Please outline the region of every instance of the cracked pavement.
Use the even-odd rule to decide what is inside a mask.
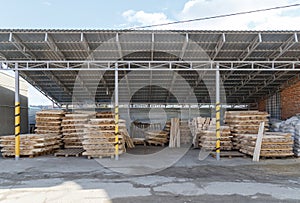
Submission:
[[[138,202],[231,202],[235,201],[242,202],[300,202],[300,159],[287,159],[263,160],[258,163],[253,163],[250,158],[243,158],[223,159],[218,162],[210,157],[202,161],[197,160],[198,150],[190,150],[184,157],[173,166],[152,174],[135,176],[118,173],[102,166],[96,160],[89,160],[84,157],[70,157],[66,158],[47,156],[30,159],[22,159],[17,162],[12,159],[0,159],[0,202],[69,202]]]

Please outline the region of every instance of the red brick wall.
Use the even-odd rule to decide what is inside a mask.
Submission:
[[[261,111],[266,111],[266,104],[267,100],[266,99],[264,100],[260,100],[258,103],[258,110]]]
[[[281,104],[281,115],[282,119],[286,119],[298,113],[300,113],[300,81],[299,81],[294,84],[282,90],[280,94]]]

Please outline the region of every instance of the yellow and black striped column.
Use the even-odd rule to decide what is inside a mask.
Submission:
[[[115,106],[115,156],[116,160],[118,160],[119,152],[119,107],[117,106]]]
[[[115,106],[114,104],[115,110],[115,160],[118,160],[119,158],[119,109],[118,86],[118,65],[119,64],[115,63]]]
[[[20,156],[20,102],[16,102],[15,105],[15,157],[17,160]]]
[[[216,104],[216,139],[217,137],[216,146],[216,156],[218,161],[220,158],[220,143],[221,145],[220,140],[221,136],[220,125],[220,116],[221,118],[220,113],[221,107],[219,102],[217,103]]]
[[[219,64],[216,64],[216,86],[215,90],[216,94],[216,103],[215,107],[216,115],[216,140],[217,138],[216,145],[216,159],[219,160],[220,160],[220,142],[221,134],[220,130],[221,122],[221,117],[220,110],[221,112],[220,97],[220,77]]]
[[[18,160],[20,156],[20,120],[21,122],[20,113],[21,113],[19,91],[19,76],[18,65],[16,62],[15,67],[15,159]]]

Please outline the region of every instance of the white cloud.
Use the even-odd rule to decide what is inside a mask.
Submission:
[[[48,1],[44,1],[43,4],[47,6],[51,6],[52,4],[52,3]]]
[[[165,23],[171,22],[164,13],[158,12],[160,13],[147,13],[143,11],[126,10],[122,15],[129,23],[131,23],[139,25],[149,25]]]
[[[268,0],[261,1],[261,0],[215,0],[188,0],[185,4],[181,11],[172,19],[168,18],[166,14],[162,13],[147,13],[143,11],[138,11],[128,10],[123,13],[123,17],[132,25],[147,25],[164,23],[179,20],[185,20],[204,17],[240,12],[268,8],[296,3],[298,1],[282,0],[278,1]],[[292,7],[290,8],[282,9],[256,13],[209,20],[199,21],[188,23],[171,25],[162,27],[156,27],[153,29],[194,29],[211,30],[209,29],[218,30],[247,30],[251,29],[260,30],[282,30],[286,29],[293,30],[299,30],[300,28],[300,7]],[[288,13],[298,13],[299,15],[292,15]]]

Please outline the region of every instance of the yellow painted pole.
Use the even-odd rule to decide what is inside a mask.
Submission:
[[[220,143],[221,145],[220,140],[221,136],[220,125],[220,103],[216,103],[216,139],[217,137],[216,146],[216,152],[217,156],[216,156],[219,161],[220,158]]]
[[[216,90],[215,88],[216,94],[216,104],[215,108],[216,112],[216,140],[217,138],[216,145],[216,156],[217,160],[220,160],[220,142],[221,134],[220,129],[221,119],[220,110],[221,112],[220,97],[220,77],[219,64],[217,64],[216,67]]]
[[[15,157],[17,160],[20,156],[20,102],[16,102],[15,105]]]
[[[115,106],[115,159],[118,160],[119,152],[119,111],[118,113],[119,109],[118,106]]]
[[[20,156],[20,106],[19,89],[19,78],[18,65],[16,62],[15,66],[16,70],[15,68],[15,160],[18,160]]]
[[[115,108],[115,160],[118,160],[119,158],[119,113],[118,98],[119,94],[118,96],[118,65],[116,62],[115,67],[115,106],[114,104]]]

